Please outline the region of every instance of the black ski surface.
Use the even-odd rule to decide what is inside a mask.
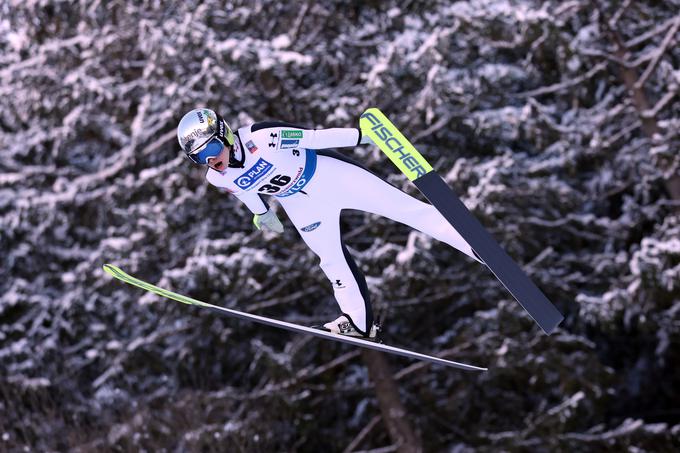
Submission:
[[[435,172],[430,172],[415,180],[414,184],[464,238],[496,277],[548,335],[560,324],[564,317],[532,281],[510,257],[481,224],[470,212],[440,176]]]
[[[361,115],[360,124],[362,134],[368,135],[388,158],[412,181],[430,202],[458,232],[472,248],[478,256],[520,304],[533,318],[546,334],[550,334],[558,325],[563,320],[563,316],[524,272],[510,257],[466,207],[454,192],[415,148],[378,108],[369,108]]]

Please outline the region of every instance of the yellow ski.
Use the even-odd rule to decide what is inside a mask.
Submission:
[[[416,149],[378,108],[370,108],[361,115],[360,126],[362,134],[369,136],[383,152],[418,188],[424,195],[469,244],[477,255],[546,333],[550,334],[558,325],[563,320],[563,316],[532,281],[510,257],[465,206],[459,198]]]

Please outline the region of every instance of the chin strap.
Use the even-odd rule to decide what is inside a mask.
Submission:
[[[235,140],[229,152],[229,160],[228,167],[233,168],[244,168],[244,164],[246,155],[241,145],[240,139],[235,135]],[[237,144],[241,153],[241,159],[236,159],[236,150]]]

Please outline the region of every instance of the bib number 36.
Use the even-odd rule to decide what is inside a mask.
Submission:
[[[290,183],[291,179],[289,176],[283,175],[277,175],[270,179],[269,184],[266,184],[259,188],[258,192],[263,192],[269,194],[273,194],[279,192],[281,189],[283,187]]]

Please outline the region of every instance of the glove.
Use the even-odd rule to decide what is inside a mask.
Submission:
[[[362,144],[375,144],[371,137],[366,134],[363,134],[363,132],[359,143]]]
[[[268,211],[263,214],[254,216],[253,221],[257,229],[261,230],[265,230],[272,231],[279,234],[283,232],[284,228],[282,224],[273,210],[269,209]]]

